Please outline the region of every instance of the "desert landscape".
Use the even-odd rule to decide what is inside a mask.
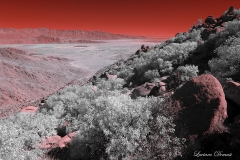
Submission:
[[[0,97],[0,105],[2,109],[6,107],[9,112],[9,107],[13,108],[18,105],[18,109],[24,106],[32,104],[46,97],[67,85],[72,84],[82,84],[85,82],[99,70],[120,60],[123,60],[134,54],[144,42],[145,45],[154,46],[157,42],[147,42],[149,39],[136,39],[130,40],[126,39],[116,40],[106,40],[102,39],[101,41],[82,43],[56,44],[33,44],[4,44],[0,45],[1,69],[0,75],[2,83],[0,85],[1,90]]]
[[[55,2],[42,0],[31,3],[26,1],[22,2],[11,2],[11,6],[4,2],[0,2],[0,12],[10,14],[0,14],[1,23],[0,34],[0,160],[175,160],[196,159],[200,160],[211,159],[240,159],[240,99],[240,9],[236,8],[240,3],[227,1],[219,3],[217,8],[215,2],[206,1],[199,4],[190,0],[181,7],[183,1],[157,1],[148,4],[144,0],[136,2],[130,1],[126,4],[119,1],[95,1],[91,3],[87,1]],[[201,12],[205,19],[198,19],[198,23],[192,23]],[[38,27],[45,25],[50,28]]]

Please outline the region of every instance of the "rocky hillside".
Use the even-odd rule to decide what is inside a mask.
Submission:
[[[22,113],[29,112],[37,119],[48,119],[50,124],[44,121],[40,123],[34,122],[41,134],[35,137],[48,136],[35,149],[33,143],[24,143],[21,147],[29,147],[32,155],[36,156],[38,149],[44,150],[45,155],[58,159],[99,159],[178,159],[240,159],[240,132],[239,128],[240,122],[240,104],[239,100],[240,92],[240,73],[239,69],[240,49],[240,31],[239,10],[231,7],[218,19],[211,17],[212,21],[207,17],[203,24],[193,27],[187,32],[178,34],[174,37],[152,48],[147,48],[143,45],[134,55],[123,61],[118,62],[98,72],[84,86],[70,86],[50,96],[37,106],[22,108]],[[33,142],[33,132],[28,132],[31,125],[23,132],[19,133],[20,137],[25,137],[29,133],[28,140]],[[15,133],[24,124],[18,124],[8,129]],[[5,131],[2,137],[5,145],[11,138]],[[16,150],[11,152],[25,156],[29,153]],[[209,27],[217,31],[206,36]],[[4,124],[13,123],[10,118],[0,122]],[[21,113],[14,120],[22,120]],[[41,131],[44,127],[48,128],[49,132]],[[56,133],[53,132],[52,126],[56,126]],[[15,149],[20,146],[15,144]],[[7,154],[6,150],[2,155]]]
[[[175,131],[175,135],[186,139],[185,146],[182,152],[182,156],[175,159],[207,159],[222,158],[239,159],[240,155],[238,151],[240,143],[239,130],[240,102],[239,104],[240,88],[240,47],[240,10],[231,7],[218,18],[209,15],[202,24],[195,25],[187,32],[175,34],[176,36],[156,46],[152,50],[147,49],[143,46],[138,50],[134,56],[130,57],[127,61],[119,62],[108,69],[108,75],[102,73],[101,77],[106,77],[108,80],[109,74],[114,75],[125,80],[124,86],[129,89],[128,95],[133,99],[141,97],[150,97],[152,96],[164,99],[161,105],[166,105],[171,108],[174,116]]]
[[[0,44],[28,44],[49,43],[73,43],[86,42],[90,42],[96,40],[101,40],[122,39],[143,38],[145,37],[130,36],[128,35],[113,34],[106,32],[93,31],[71,30],[58,30],[42,28],[36,29],[31,29],[29,28],[23,29],[3,28],[1,29],[0,30]]]

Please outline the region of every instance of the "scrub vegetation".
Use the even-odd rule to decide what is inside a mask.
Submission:
[[[177,105],[168,105],[169,96],[163,98],[150,96],[133,99],[127,94],[131,89],[147,82],[154,82],[164,76],[177,77],[179,82],[177,87],[192,78],[205,73],[209,73],[213,75],[220,81],[232,79],[236,81],[240,81],[240,61],[240,20],[229,21],[224,30],[209,36],[207,40],[201,40],[201,34],[205,28],[190,29],[189,32],[179,34],[165,42],[162,42],[147,52],[141,52],[132,56],[128,60],[116,62],[108,71],[109,74],[118,76],[117,80],[108,80],[101,76],[82,86],[69,86],[47,98],[44,107],[39,107],[38,111],[34,114],[22,113],[4,118],[0,120],[0,159],[36,159],[47,155],[47,150],[41,150],[35,145],[45,138],[57,134],[55,128],[64,122],[71,122],[66,128],[66,134],[71,133],[76,131],[76,134],[68,147],[67,151],[60,150],[52,155],[52,158],[61,159],[61,152],[65,152],[71,160],[103,159],[116,160],[129,160],[170,159],[179,158],[184,153],[185,139],[181,137],[176,136],[174,131],[174,119],[176,115]],[[97,87],[94,91],[93,87]]]

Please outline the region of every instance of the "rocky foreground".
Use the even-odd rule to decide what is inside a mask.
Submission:
[[[175,115],[174,121],[175,127],[175,135],[178,137],[183,137],[187,139],[185,143],[186,147],[181,157],[176,158],[179,159],[191,159],[196,158],[205,159],[208,153],[209,159],[218,157],[219,158],[225,158],[236,159],[240,158],[239,151],[238,153],[240,139],[239,135],[240,115],[240,103],[239,99],[240,91],[240,83],[231,80],[222,82],[219,82],[212,74],[203,74],[179,85],[173,77],[165,76],[158,79],[155,83],[151,82],[146,82],[139,86],[133,88],[127,93],[132,99],[136,99],[140,97],[147,97],[152,96],[166,99],[164,105],[172,108],[172,114]],[[106,72],[101,74],[96,74],[100,77],[105,78],[109,81],[113,81],[117,79],[117,75],[111,75]],[[96,87],[91,88],[96,91]],[[90,81],[94,83],[94,79]],[[111,72],[111,69],[107,70]]]
[[[147,82],[140,86],[133,88],[126,94],[133,98],[153,96],[161,98],[166,98],[165,105],[172,107],[172,112],[175,116],[174,121],[175,125],[175,133],[177,137],[182,137],[186,138],[186,145],[185,152],[183,152],[183,159],[190,159],[194,157],[195,151],[201,151],[197,154],[206,153],[210,154],[214,157],[214,152],[219,150],[222,152],[216,153],[219,157],[223,156],[228,157],[239,158],[238,152],[239,134],[238,126],[240,125],[240,104],[239,99],[240,87],[240,83],[232,81],[228,81],[221,83],[213,76],[210,74],[202,74],[202,75],[194,78],[173,90],[168,88],[169,84],[172,83],[171,77],[163,77],[156,83]],[[76,132],[66,134],[66,127],[72,124],[68,122],[58,127],[58,135],[49,137],[42,142],[39,146],[42,149],[47,149],[51,153],[55,149],[63,151],[71,143],[72,139],[76,134]],[[96,76],[103,78],[109,81],[115,81],[118,77],[115,75],[110,75],[105,69],[96,74]],[[20,112],[36,113],[39,107],[47,106],[43,100],[37,107],[33,106],[24,107]],[[93,85],[92,90],[95,92],[99,91],[97,87]],[[89,82],[94,84],[96,77],[89,80]],[[66,154],[66,152],[61,154]]]

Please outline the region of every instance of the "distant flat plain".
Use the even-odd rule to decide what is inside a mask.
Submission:
[[[8,44],[0,45],[0,48],[10,47],[25,51],[30,54],[45,57],[53,56],[54,57],[66,58],[70,60],[70,64],[75,67],[89,70],[91,72],[95,72],[105,66],[111,65],[111,64],[116,62],[122,59],[125,59],[136,52],[141,46],[143,44],[150,47],[160,43],[155,40],[154,41],[141,39],[125,39],[123,40],[99,40],[99,43],[89,43],[67,44]]]
[[[7,56],[6,54],[2,54],[0,74],[1,83],[0,86],[0,106],[9,106],[21,104],[28,104],[28,102],[32,102],[43,98],[44,97],[48,96],[73,81],[82,81],[87,79],[94,75],[97,71],[122,59],[126,59],[135,53],[140,48],[143,43],[146,46],[153,47],[161,42],[161,40],[158,41],[149,39],[123,39],[119,40],[100,40],[99,43],[89,43],[67,44],[4,44],[0,45],[0,48],[12,48],[23,51],[31,58],[25,61],[21,59],[12,58]],[[17,56],[18,52],[13,56]]]

